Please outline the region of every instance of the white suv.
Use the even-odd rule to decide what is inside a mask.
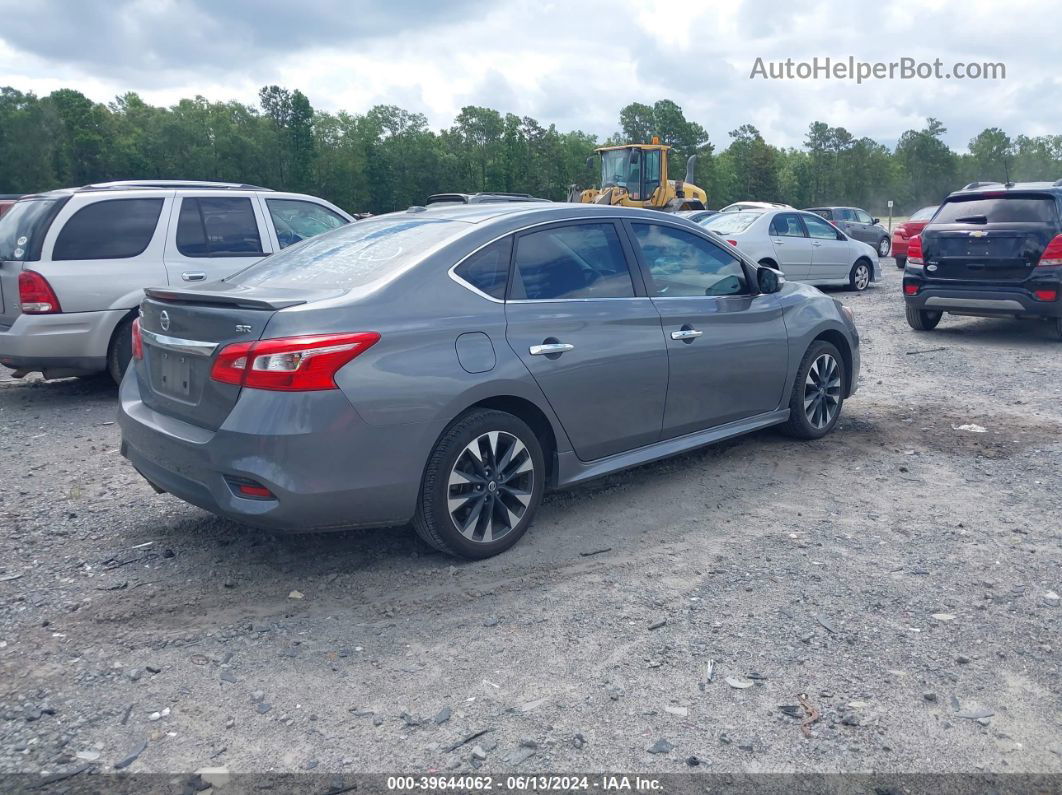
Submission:
[[[320,198],[237,184],[161,180],[104,183],[22,197],[0,220],[0,363],[15,370],[17,375],[39,370],[47,377],[62,377],[108,371],[119,381],[131,356],[130,327],[146,287],[220,280],[291,244],[356,220],[349,214]]]

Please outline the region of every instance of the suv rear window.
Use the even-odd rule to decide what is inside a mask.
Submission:
[[[52,255],[53,261],[131,258],[143,253],[154,235],[164,200],[160,198],[116,199],[95,202],[76,211],[64,224],[56,240]]]
[[[0,261],[6,260],[25,261],[38,259],[42,243],[60,199],[32,199],[16,202],[0,221]]]
[[[253,286],[295,287],[309,285],[316,287],[350,289],[367,285],[394,275],[422,259],[432,248],[456,238],[470,227],[466,223],[447,220],[415,218],[399,220],[392,218],[359,221],[291,246],[229,278],[228,282]]]
[[[946,200],[933,220],[934,225],[952,223],[996,223],[1023,222],[1057,224],[1057,214],[1054,199],[1049,196],[1034,196],[1017,194],[988,198],[959,198]]]

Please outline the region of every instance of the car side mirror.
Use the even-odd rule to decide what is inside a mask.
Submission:
[[[872,223],[876,225],[880,223],[880,219],[876,217],[872,219]]]
[[[760,265],[757,269],[757,282],[760,293],[765,294],[771,294],[779,292],[782,286],[785,282],[785,277],[781,272],[772,268]]]

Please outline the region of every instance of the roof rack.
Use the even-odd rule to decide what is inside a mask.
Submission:
[[[962,190],[969,190],[991,185],[997,185],[1004,184],[997,181],[976,181],[968,184],[963,187]]]
[[[141,188],[146,189],[177,189],[181,188],[211,190],[240,190],[273,191],[271,189],[250,184],[191,180],[162,180],[130,180],[96,183],[84,186],[78,190],[112,190]]]

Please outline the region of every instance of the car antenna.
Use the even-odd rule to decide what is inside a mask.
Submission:
[[[1009,169],[1007,160],[1007,156],[1003,156],[1002,161],[1005,173],[1006,182],[1004,186],[1008,188],[1013,186],[1014,184],[1011,180],[1009,174]]]

